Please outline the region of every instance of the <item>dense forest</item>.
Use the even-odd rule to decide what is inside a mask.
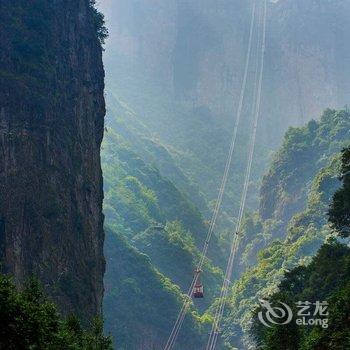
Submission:
[[[250,321],[259,299],[276,292],[286,273],[298,266],[312,266],[312,259],[324,242],[335,236],[332,228],[328,223],[327,213],[331,204],[330,216],[337,216],[343,209],[346,202],[341,192],[336,192],[341,184],[339,177],[346,171],[342,162],[341,150],[350,143],[350,113],[345,110],[326,110],[318,121],[313,120],[303,127],[288,129],[281,147],[274,156],[261,184],[259,210],[246,213],[243,223],[242,242],[234,276],[237,280],[233,285],[224,319],[222,348],[251,346],[254,342],[250,332]],[[206,222],[173,183],[161,176],[161,172],[153,166],[146,166],[146,157],[137,157],[124,137],[116,132],[111,126],[104,142],[103,157],[105,166],[106,190],[105,209],[106,219],[111,225],[111,231],[123,233],[125,246],[135,246],[134,256],[146,254],[152,266],[157,269],[175,290],[184,291],[190,282],[189,266],[193,270],[201,242],[195,227],[203,227]],[[137,307],[134,300],[122,299],[135,310],[129,315],[127,322],[135,327],[139,322],[132,315],[152,313],[157,306],[152,302],[152,289],[144,289],[142,280],[136,270],[117,262],[112,242],[107,239],[106,247],[107,267],[107,285],[105,307],[107,319],[115,317],[111,331],[124,344],[137,348],[135,336],[130,343],[118,330],[118,316],[122,323],[126,322],[125,316],[115,312],[112,296],[113,280],[118,280],[118,275],[122,274],[125,282],[116,284],[117,290],[121,293],[119,285],[133,282],[138,289],[142,303]],[[210,325],[212,309],[222,276],[222,261],[212,265],[209,260],[203,278],[208,296],[204,302],[194,304],[197,314],[193,320],[197,325],[197,338],[202,347],[205,342],[205,330]],[[147,339],[156,338],[155,343],[164,337],[172,323],[161,321],[162,314],[176,316],[170,305],[163,304],[158,310],[160,323],[147,323],[152,330],[157,329],[162,335],[148,335]],[[227,256],[227,236],[218,236],[216,249],[221,251],[221,257]],[[185,332],[178,340],[187,345],[193,336]],[[165,290],[166,283],[159,280],[157,289]],[[346,223],[337,223],[340,227],[347,228]],[[163,196],[171,189],[171,196]],[[177,213],[177,217],[169,216],[169,213]],[[147,298],[144,292],[151,293]]]
[[[166,290],[164,281],[152,290],[145,286],[143,276],[116,260],[112,250],[120,239],[140,258],[147,256],[150,266],[158,271],[178,291],[184,293],[187,289],[207,231],[226,157],[238,97],[249,26],[250,7],[239,1],[228,3],[185,1],[165,1],[156,6],[149,1],[140,1],[136,5],[126,1],[113,2],[105,0],[100,5],[105,14],[110,31],[105,53],[107,113],[106,120],[107,125],[102,154],[105,195],[104,210],[108,227],[115,243],[106,240],[106,254],[107,262],[105,312],[108,319],[105,328],[115,336],[115,345],[127,348],[163,347],[177,316],[172,305],[173,296],[164,295],[170,302],[159,306],[151,294]],[[350,118],[346,108],[330,109],[326,107],[343,107],[349,100],[346,86],[348,49],[342,46],[342,39],[349,25],[348,4],[340,0],[333,4],[304,1],[280,1],[268,6],[267,48],[262,110],[245,215],[242,226],[242,237],[237,256],[221,332],[220,349],[255,347],[256,340],[249,327],[259,299],[276,293],[286,273],[299,266],[308,266],[323,244],[335,235],[328,221],[328,212],[334,192],[340,187],[341,150],[349,144]],[[251,120],[249,116],[249,101],[253,91],[247,91],[247,100],[243,108],[243,118],[231,171],[203,275],[206,296],[202,302],[194,301],[186,322],[194,322],[191,334],[188,323],[180,332],[175,349],[205,348],[224,273],[243,180]],[[131,279],[145,302],[137,307],[131,298],[125,299],[133,312],[126,316],[116,312],[110,293],[118,286],[118,273],[128,284]],[[158,316],[144,328],[138,321],[140,312],[152,315],[155,309]],[[134,326],[138,333],[147,335],[128,339],[128,334],[120,331]],[[118,328],[118,318],[120,323],[127,326]],[[330,52],[339,52],[333,57]]]
[[[247,340],[242,334],[248,334],[251,315],[258,300],[270,295],[278,290],[278,286],[286,271],[290,270],[299,265],[307,265],[326,239],[334,235],[333,231],[328,222],[327,214],[334,193],[339,188],[341,183],[338,179],[341,173],[341,150],[349,144],[349,130],[350,114],[346,111],[326,110],[319,122],[311,121],[306,127],[290,129],[286,134],[282,147],[276,154],[267,173],[262,182],[260,211],[246,216],[245,229],[245,236],[239,261],[241,276],[233,285],[226,322],[228,326],[225,338],[250,343],[252,339],[247,335]],[[270,210],[270,215],[263,219],[266,207],[266,203],[272,203],[279,211]],[[290,176],[291,170],[298,175]],[[269,182],[271,190],[266,190]],[[280,176],[276,176],[277,168]],[[279,196],[271,200],[271,196]]]
[[[264,327],[256,319],[252,328],[252,332],[260,349],[347,349],[350,345],[350,330],[349,325],[350,303],[350,251],[349,246],[341,243],[337,236],[344,238],[349,237],[349,212],[346,208],[349,198],[349,182],[350,148],[343,149],[341,174],[343,182],[343,187],[336,192],[330,205],[329,214],[330,227],[334,230],[333,234],[317,253],[308,265],[301,265],[286,273],[278,288],[278,292],[268,297],[272,301],[282,300],[294,306],[300,301],[306,300],[314,303],[318,301],[328,302],[329,309],[322,317],[327,320],[327,327],[322,326],[301,328],[293,324],[282,327],[274,326],[270,328]],[[258,311],[254,311],[256,316]]]
[[[34,278],[28,279],[22,291],[18,291],[9,277],[5,276],[0,276],[0,291],[1,329],[0,333],[1,337],[0,344],[1,349],[15,350],[38,349],[46,349],[59,350],[63,349],[86,350],[113,350],[111,338],[104,336],[103,321],[97,317],[91,321],[88,327],[82,325],[79,319],[76,315],[72,314],[66,317],[62,317],[59,313],[55,304],[45,296],[43,287],[38,280]]]

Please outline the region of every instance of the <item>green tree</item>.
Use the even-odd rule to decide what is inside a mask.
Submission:
[[[69,316],[65,319],[60,316],[54,303],[48,300],[45,296],[40,284],[36,279],[32,278],[28,281],[23,291],[17,291],[10,278],[0,274],[0,349],[14,350],[41,349],[60,350],[64,349],[79,350],[112,350],[111,339],[103,335],[103,322],[98,317],[93,321],[91,327],[87,330],[83,329],[77,317],[73,315]]]
[[[312,302],[324,300],[328,302],[329,308],[328,327],[317,326],[313,327],[296,327],[275,325],[270,328],[265,327],[259,323],[257,315],[261,308],[255,311],[254,322],[252,328],[252,333],[261,349],[312,350],[332,349],[339,350],[350,348],[350,247],[337,243],[334,239],[328,244],[323,245],[308,267],[300,266],[287,273],[279,287],[279,291],[271,297],[272,301],[282,300],[291,305],[300,300],[307,300]],[[350,182],[349,178],[350,164],[350,147],[342,150],[342,174],[343,186],[334,195],[329,211],[329,221],[342,237],[349,237],[350,217]]]
[[[347,148],[342,151],[342,176],[343,184],[342,188],[337,191],[333,197],[333,201],[330,207],[329,214],[329,219],[333,227],[338,231],[340,236],[345,237],[349,237],[350,233],[350,148]]]
[[[106,26],[105,25],[105,20],[104,16],[101,12],[97,10],[96,5],[96,0],[89,0],[90,9],[91,9],[93,15],[93,19],[96,32],[96,34],[101,44],[104,44],[108,36],[108,30]]]

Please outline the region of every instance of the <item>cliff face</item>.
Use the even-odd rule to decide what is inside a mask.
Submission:
[[[103,134],[105,108],[103,92],[104,82],[101,47],[97,37],[93,13],[87,0],[3,0],[0,5],[0,209],[0,250],[3,269],[14,276],[16,284],[21,286],[27,277],[33,274],[38,276],[43,282],[47,291],[59,304],[63,313],[76,312],[84,319],[100,312],[102,304],[104,263],[103,254],[102,176],[100,164],[100,146]]]

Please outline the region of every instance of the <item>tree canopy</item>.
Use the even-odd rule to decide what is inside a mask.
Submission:
[[[73,314],[64,319],[59,313],[55,304],[45,297],[41,285],[36,279],[32,278],[28,281],[25,287],[22,291],[18,291],[8,276],[0,275],[0,349],[14,350],[41,349],[60,350],[64,349],[75,350],[112,350],[111,339],[103,335],[103,323],[101,319],[97,318],[92,321],[88,330],[84,329],[77,317]]]

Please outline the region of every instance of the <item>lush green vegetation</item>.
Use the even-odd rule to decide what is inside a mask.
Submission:
[[[294,318],[289,326],[274,325],[270,328],[264,327],[256,318],[252,331],[258,346],[262,349],[301,349],[305,350],[324,349],[346,349],[350,347],[350,325],[349,321],[350,309],[350,247],[337,243],[334,238],[332,243],[324,244],[308,266],[299,266],[291,271],[286,273],[283,280],[279,286],[279,291],[271,296],[271,302],[282,301],[294,306],[299,301],[307,301],[315,303],[317,301],[326,301],[329,305],[328,327],[317,326],[309,327],[299,327],[294,324]],[[338,234],[343,237],[348,235],[349,225],[348,218],[349,212],[345,209],[348,204],[344,199],[349,195],[349,186],[347,174],[349,166],[350,154],[350,149],[346,148],[342,154],[342,161],[343,187],[335,193],[330,211],[330,221],[335,229],[339,228]],[[260,307],[255,314],[260,311]]]
[[[111,218],[113,224],[118,216],[123,218],[126,226],[130,231],[130,235],[132,236],[141,232],[156,222],[179,220],[183,223],[185,227],[193,232],[197,242],[201,241],[204,235],[205,227],[202,216],[196,208],[189,201],[186,196],[177,189],[174,184],[162,176],[157,168],[147,164],[134,152],[123,138],[112,130],[109,130],[105,138],[103,145],[103,166],[105,180],[106,206],[106,216]]]
[[[246,215],[243,227],[243,235],[238,264],[235,273],[240,274],[240,278],[235,282],[229,299],[223,335],[228,342],[235,345],[252,344],[248,334],[250,321],[258,299],[272,295],[278,291],[278,287],[286,272],[299,265],[307,266],[327,237],[332,236],[332,229],[327,220],[327,213],[334,193],[341,185],[338,177],[341,171],[341,157],[339,153],[343,147],[347,145],[350,139],[349,131],[350,115],[345,111],[333,111],[327,110],[319,122],[310,122],[305,128],[295,128],[288,131],[281,150],[276,154],[270,170],[263,180],[262,201],[262,212],[269,213],[264,220],[259,212]],[[270,200],[274,209],[269,209],[265,206]]]
[[[253,330],[259,348],[268,350],[299,349],[307,350],[330,349],[342,350],[350,348],[350,329],[349,325],[350,303],[350,250],[347,246],[337,243],[331,243],[323,246],[312,261],[307,267],[303,266],[298,267],[287,273],[279,287],[279,292],[271,296],[270,300],[272,304],[282,301],[291,306],[294,312],[294,318],[288,326],[274,325],[270,328],[263,326],[256,318]],[[328,320],[328,329],[321,325],[313,326],[295,326],[295,318],[297,314],[296,303],[299,301],[308,301],[312,303],[319,301],[328,302],[329,306],[327,310],[329,316],[322,316]]]
[[[258,300],[274,293],[278,290],[278,286],[286,271],[300,265],[305,265],[309,263],[312,257],[317,251],[324,241],[332,232],[327,222],[326,214],[328,203],[327,198],[331,198],[335,190],[333,182],[334,177],[337,173],[337,157],[330,165],[321,171],[314,181],[310,193],[306,210],[294,216],[289,224],[287,237],[282,240],[271,240],[271,236],[266,238],[268,243],[264,243],[264,230],[269,230],[270,222],[262,224],[263,230],[256,239],[260,244],[255,243],[255,253],[259,248],[266,247],[259,251],[256,258],[258,262],[243,273],[239,280],[234,283],[229,301],[229,312],[225,321],[225,328],[224,337],[233,344],[238,344],[242,340],[250,343],[249,339],[244,336],[249,331],[249,323]]]
[[[200,212],[189,200],[187,196],[183,193],[169,180],[163,176],[157,168],[148,164],[133,151],[123,137],[112,130],[109,130],[104,140],[102,158],[105,183],[105,198],[104,211],[109,225],[116,231],[124,234],[130,241],[137,235],[159,223],[164,225],[168,222],[179,221],[185,230],[189,232],[197,248],[201,248],[207,231],[207,226]],[[223,258],[217,254],[219,250],[215,236],[209,253],[209,257],[215,258],[214,262],[220,264]]]
[[[186,291],[191,282],[196,265],[200,257],[200,253],[196,246],[192,236],[190,232],[185,230],[180,221],[173,221],[166,224],[164,228],[151,228],[139,235],[135,237],[134,244],[139,250],[145,253],[150,257],[152,262],[164,275],[168,277],[184,291]],[[205,265],[203,269],[205,272],[202,279],[205,287],[206,298],[196,305],[202,310],[208,306],[214,296],[218,293],[218,289],[223,277],[221,270],[214,267],[210,261],[206,261]]]
[[[340,150],[349,142],[350,118],[349,112],[327,110],[319,122],[311,121],[306,127],[290,129],[287,133],[282,147],[273,160],[270,171],[264,179],[261,194],[261,211],[246,215],[242,229],[242,242],[234,278],[240,277],[233,287],[228,302],[228,311],[225,316],[223,328],[223,338],[226,343],[241,346],[252,343],[248,334],[250,321],[258,299],[275,293],[286,272],[297,266],[307,266],[327,237],[332,234],[332,229],[328,223],[326,215],[331,198],[340,185],[338,178],[341,166]],[[129,243],[148,256],[152,265],[168,278],[171,287],[173,282],[185,290],[191,278],[191,271],[198,256],[198,248],[202,242],[206,227],[200,213],[185,195],[155,167],[159,165],[166,174],[177,174],[174,178],[176,184],[182,183],[181,188],[191,187],[191,182],[186,182],[178,166],[170,167],[177,162],[152,139],[134,136],[139,132],[147,134],[145,127],[137,122],[132,111],[127,111],[127,106],[121,106],[124,113],[129,114],[130,124],[126,125],[121,119],[112,117],[104,143],[103,158],[105,182],[105,212],[107,220],[113,230],[127,239]],[[221,273],[208,262],[204,276],[204,282],[209,296],[213,297],[221,279]],[[159,312],[159,305],[152,305],[151,296],[141,296],[149,300],[145,305],[133,304],[133,314],[153,312],[155,307]],[[224,230],[221,235],[215,253],[226,250],[230,237],[230,230]],[[126,322],[128,326],[139,325],[137,317],[118,314],[114,321]],[[124,345],[135,344],[127,334],[116,334],[121,331],[116,325],[112,333],[123,340]],[[140,276],[136,271],[134,284],[142,291]],[[200,318],[210,322],[210,306],[208,311]],[[151,328],[165,330],[164,324],[155,323]],[[151,288],[164,289],[164,282],[159,282]],[[204,312],[203,306],[209,306],[207,301],[198,309]],[[107,292],[107,299],[117,301]],[[116,252],[106,255],[111,260]],[[105,309],[117,309],[110,304]],[[111,288],[117,284],[110,282]],[[119,263],[123,272],[125,267]],[[110,276],[116,276],[116,271]]]
[[[87,330],[83,328],[77,317],[73,315],[64,318],[58,313],[56,305],[46,298],[39,283],[34,279],[29,280],[23,291],[18,291],[7,276],[0,275],[0,308],[1,312],[0,323],[0,348],[10,350],[44,349],[57,350],[67,349],[76,350],[112,350],[111,339],[103,335],[103,324],[100,319],[96,318]]]
[[[341,236],[345,237],[349,237],[350,233],[350,148],[345,148],[342,153],[342,171],[343,187],[336,192],[334,196],[332,204],[329,212],[330,220],[333,224],[333,226]]]
[[[326,110],[319,122],[312,121],[305,127],[290,129],[286,134],[282,147],[276,154],[272,162],[271,167],[263,181],[261,193],[261,203],[259,213],[253,213],[246,216],[243,226],[243,238],[240,254],[241,272],[257,262],[257,252],[270,244],[272,240],[279,238],[283,241],[288,233],[296,238],[301,234],[309,222],[317,223],[317,227],[325,222],[325,215],[332,195],[340,183],[337,178],[340,171],[339,166],[339,157],[334,155],[350,142],[350,114],[344,110],[340,111]]]
[[[191,200],[201,211],[205,216],[209,216],[208,208],[214,206],[223,172],[232,128],[232,115],[228,126],[221,120],[216,119],[208,108],[200,107],[194,109],[190,108],[185,108],[179,103],[174,103],[172,92],[158,82],[154,76],[145,76],[144,68],[125,58],[122,54],[113,53],[113,67],[107,64],[107,98],[108,114],[107,123],[115,130],[122,133],[132,146],[137,146],[138,150],[133,149],[139,156],[155,165],[161,171],[162,175],[171,180],[181,191],[186,192]],[[247,129],[244,126],[244,133],[239,136],[236,155],[224,199],[223,208],[219,218],[220,228],[226,228],[232,225],[232,213],[237,207],[241,195],[237,189],[242,182],[249,136]],[[264,147],[259,146],[253,173],[254,179],[259,178],[265,170],[266,164],[266,151]],[[257,202],[258,184],[252,181],[249,193],[248,206],[255,208]],[[145,157],[145,150],[150,150],[154,157]],[[165,152],[171,157],[171,163],[167,161]],[[114,122],[118,118],[118,125]],[[144,150],[140,149],[142,143]]]
[[[172,283],[170,279],[161,274],[153,265],[148,257],[130,246],[122,236],[107,229],[106,244],[107,268],[105,281],[106,293],[104,303],[107,331],[113,335],[116,348],[121,350],[138,349],[143,345],[152,346],[157,349],[163,347],[165,343],[183,301],[183,296],[179,288]],[[205,317],[201,318],[193,309],[186,319],[185,324],[179,338],[178,349],[182,349],[184,345],[196,348],[202,343],[208,321]]]
[[[125,62],[125,57],[113,53],[114,64],[108,73],[108,131],[105,142],[103,156],[106,194],[105,211],[107,220],[117,232],[123,233],[130,243],[148,255],[157,269],[182,288],[191,277],[185,266],[192,265],[203,233],[202,224],[190,217],[198,217],[197,213],[189,209],[194,202],[206,217],[213,206],[225,154],[224,150],[229,141],[228,129],[224,130],[213,118],[209,110],[202,108],[189,111],[174,105],[166,88],[162,90],[152,77],[145,77],[140,67],[133,62]],[[263,181],[261,193],[260,210],[246,215],[242,231],[243,239],[236,264],[234,278],[240,278],[233,288],[224,327],[224,338],[232,344],[239,345],[242,338],[242,330],[246,334],[250,318],[258,297],[275,292],[286,270],[301,264],[306,265],[332,231],[327,222],[326,215],[330,199],[340,183],[337,178],[340,164],[338,154],[350,139],[350,114],[345,110],[326,110],[319,121],[311,121],[304,127],[289,129],[280,150],[275,156],[269,170]],[[219,230],[220,235],[214,251],[226,254],[232,234],[230,230],[234,223],[231,215],[239,198],[236,183],[240,184],[245,155],[244,142],[237,142],[242,147],[236,151],[243,157],[233,164],[234,171],[224,198],[224,209],[221,213]],[[265,158],[259,157],[254,173],[258,178],[265,166]],[[209,289],[215,291],[216,276],[212,274]],[[255,208],[256,198],[250,196],[249,208]],[[167,229],[153,229],[158,221]],[[171,178],[173,189],[164,184]],[[162,196],[165,188],[169,189],[167,196]],[[174,218],[173,212],[182,213]]]
[[[323,114],[319,122],[313,121],[309,122],[306,127],[296,128],[290,128],[286,134],[281,148],[276,154],[269,171],[265,176],[263,180],[261,191],[260,214],[264,220],[274,218],[272,219],[281,220],[286,224],[295,213],[304,210],[309,187],[308,185],[313,179],[319,170],[327,164],[329,157],[333,156],[336,152],[340,152],[343,147],[350,142],[350,113],[345,110],[326,110]],[[280,232],[283,234],[285,225]]]
[[[90,8],[92,12],[92,16],[94,23],[96,34],[101,44],[104,44],[108,36],[108,30],[105,24],[104,14],[97,10],[96,5],[96,0],[89,0],[89,2]]]
[[[105,195],[104,212],[110,229],[107,234],[105,252],[107,261],[106,282],[106,294],[104,306],[107,327],[116,341],[116,346],[121,349],[136,349],[146,339],[152,341],[156,338],[160,342],[165,342],[180,308],[182,298],[181,289],[184,293],[189,286],[195,265],[199,257],[198,247],[202,245],[207,229],[206,225],[199,211],[175,185],[163,176],[158,169],[146,162],[133,151],[124,137],[109,128],[103,144],[103,166],[105,182]],[[193,314],[179,340],[179,344],[201,344],[205,324],[210,323],[210,317]],[[199,307],[203,311],[221,280],[221,271],[208,260],[205,266],[205,278],[207,298]],[[211,254],[218,252],[212,248]],[[162,343],[154,346],[161,348]],[[130,329],[136,330],[130,334]]]

